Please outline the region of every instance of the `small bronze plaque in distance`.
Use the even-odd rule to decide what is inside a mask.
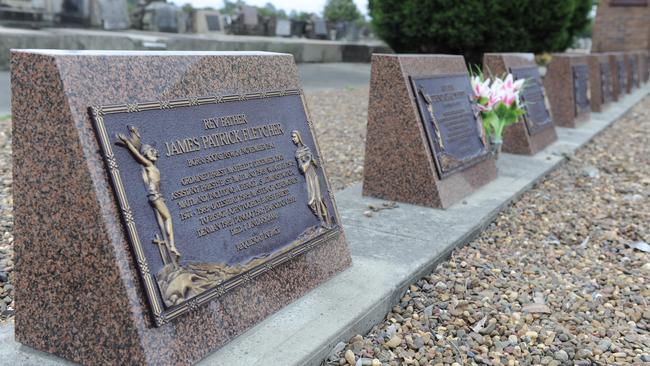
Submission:
[[[610,66],[608,62],[603,62],[599,64],[600,71],[601,85],[601,92],[602,98],[601,103],[604,104],[609,103],[612,99],[613,90],[612,85],[612,79]]]
[[[588,67],[584,64],[579,65],[573,65],[573,84],[575,101],[576,115],[589,110],[590,106],[589,94],[590,94],[588,83]]]
[[[91,111],[104,158],[112,183],[155,321],[159,326],[185,312],[204,303],[327,240],[340,235],[340,224],[330,189],[324,174],[318,148],[309,123],[302,94],[297,90],[289,90],[132,104],[92,107]]]
[[[639,85],[638,65],[637,58],[632,56],[630,59],[630,67],[632,87],[635,87]]]
[[[411,82],[419,110],[434,158],[439,175],[441,179],[488,158],[488,154],[482,126],[476,116],[471,98],[472,92],[468,75],[464,73],[448,75],[418,78],[412,77]]]
[[[620,92],[621,96],[625,94],[627,89],[627,83],[626,70],[625,63],[623,59],[619,59],[618,61],[617,59],[617,76],[619,84]]]
[[[524,121],[529,134],[532,136],[552,126],[552,120],[546,102],[546,98],[538,68],[535,66],[528,66],[530,67],[512,68],[510,70],[515,80],[526,79],[520,98],[526,112],[524,116]]]

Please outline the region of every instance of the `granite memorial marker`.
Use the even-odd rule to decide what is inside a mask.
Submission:
[[[550,102],[553,119],[556,125],[564,127],[574,128],[580,123],[588,120],[590,113],[590,93],[588,79],[588,74],[587,59],[585,55],[575,54],[554,54],[550,63],[545,77],[544,84]]]
[[[640,52],[639,50],[640,58],[640,67],[641,71],[640,73],[641,77],[641,81],[644,83],[648,82],[648,79],[650,75],[650,66],[649,51],[647,50],[641,50]]]
[[[351,264],[333,195],[326,178],[292,56],[286,54],[234,52],[152,52],[21,50],[11,52],[13,112],[16,279],[16,339],[21,343],[83,364],[125,364],[184,365],[193,363]]]
[[[483,64],[485,74],[502,75],[506,73],[512,73],[515,79],[526,79],[520,100],[525,106],[526,114],[522,117],[520,122],[505,128],[503,135],[503,152],[533,155],[556,140],[557,136],[549,110],[546,95],[533,53],[488,53],[484,55]]]
[[[605,107],[613,100],[612,77],[613,77],[609,61],[609,55],[601,53],[587,55],[587,58],[589,70],[589,81],[591,96],[590,100],[591,106],[591,110],[595,112],[602,112]]]
[[[626,52],[624,54],[625,66],[627,70],[627,79],[626,83],[627,87],[627,93],[631,93],[634,89],[640,87],[639,80],[639,64],[636,52]]]
[[[612,85],[613,93],[613,100],[618,101],[623,98],[626,92],[627,88],[627,71],[625,66],[625,62],[624,58],[623,53],[619,52],[608,52],[609,57],[610,67],[610,71],[613,75],[613,81]]]
[[[363,189],[363,195],[433,207],[446,208],[492,180],[496,177],[496,167],[485,138],[480,119],[471,99],[472,89],[463,56],[445,55],[401,55],[373,54],[372,61]]]
[[[217,33],[224,33],[225,27],[225,18],[219,11],[200,9],[202,10],[195,10],[192,16],[192,27],[194,32],[202,34]]]

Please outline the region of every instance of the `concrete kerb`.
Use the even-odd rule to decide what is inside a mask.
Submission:
[[[276,365],[280,366],[301,365],[320,365],[337,343],[348,339],[356,334],[364,334],[379,322],[408,289],[409,284],[428,274],[456,248],[469,242],[491,223],[498,213],[531,187],[566,161],[565,156],[573,154],[626,112],[650,92],[650,85],[646,85],[602,113],[594,113],[590,122],[571,130],[558,128],[559,141],[533,157],[503,154],[498,163],[499,178],[459,203],[444,211],[403,204],[393,210],[384,210],[370,217],[363,216],[368,204],[376,204],[381,201],[361,196],[361,188],[359,184],[337,193],[336,197],[353,258],[352,267],[283,309],[201,361],[199,365]],[[0,326],[0,358],[17,366],[30,365],[46,366],[71,363],[20,345],[13,340],[13,324]]]

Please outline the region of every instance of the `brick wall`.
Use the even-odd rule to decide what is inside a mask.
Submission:
[[[599,4],[593,29],[593,35],[592,52],[621,51],[629,51],[643,49],[650,49],[650,0],[601,0]],[[617,2],[620,3],[636,3],[641,5],[633,6],[616,6],[612,4]]]

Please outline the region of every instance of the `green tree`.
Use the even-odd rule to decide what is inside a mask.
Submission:
[[[397,52],[434,53],[448,53],[464,55],[470,63],[480,63],[483,52],[553,52],[562,51],[571,45],[576,35],[591,23],[588,16],[592,0],[564,0],[556,1],[534,0],[467,0],[463,1],[447,0],[369,0],[369,9],[375,31],[382,38]]]
[[[272,3],[266,3],[265,7],[260,8],[256,8],[258,9],[258,13],[263,16],[275,17],[279,19],[288,19],[287,15],[285,11],[281,9],[277,9]]]
[[[224,6],[220,9],[219,10],[221,14],[229,15],[233,15],[237,14],[238,10],[241,5],[245,5],[245,2],[242,0],[224,0]]]
[[[186,13],[192,13],[194,9],[192,5],[189,3],[185,3],[181,8],[182,11]]]
[[[361,14],[353,0],[328,0],[325,6],[323,14],[325,19],[332,22],[347,21],[351,22],[361,18]]]

